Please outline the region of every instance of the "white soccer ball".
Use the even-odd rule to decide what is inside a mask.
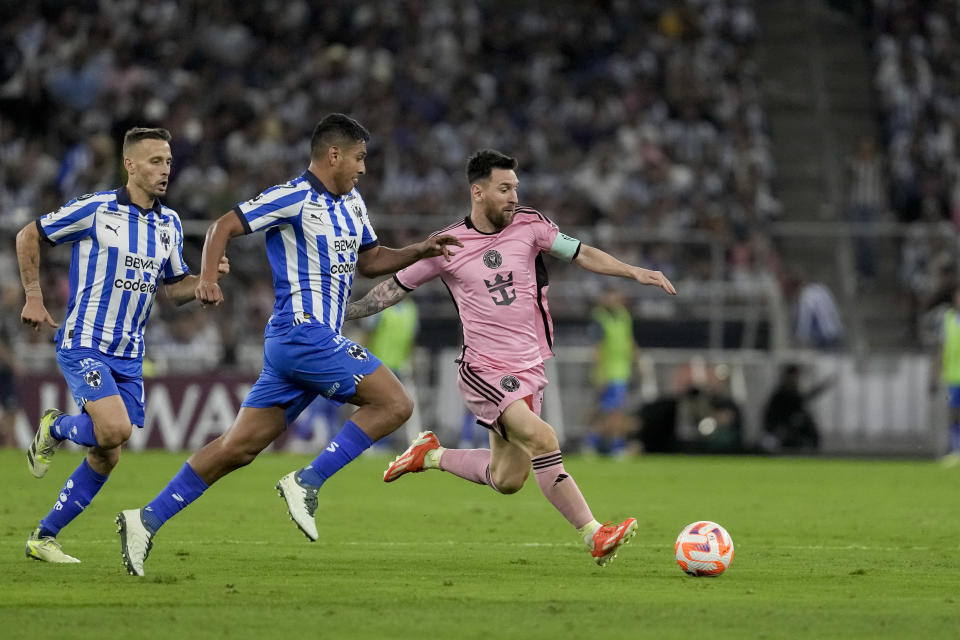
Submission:
[[[686,526],[676,539],[675,548],[676,561],[683,571],[692,576],[719,576],[728,568],[734,558],[734,544],[728,532],[719,524],[708,521],[697,521]]]

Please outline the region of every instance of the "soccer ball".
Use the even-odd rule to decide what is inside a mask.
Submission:
[[[683,571],[692,576],[719,576],[729,567],[734,555],[734,545],[731,537],[723,527],[716,523],[708,521],[697,521],[686,526],[679,535],[675,543],[675,555],[677,563]]]

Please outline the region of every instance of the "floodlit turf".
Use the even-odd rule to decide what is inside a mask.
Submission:
[[[307,457],[268,454],[218,484],[160,531],[142,579],[124,574],[113,518],[120,509],[140,506],[156,494],[187,456],[162,453],[127,454],[109,483],[85,513],[60,535],[65,551],[84,560],[80,565],[50,565],[24,559],[24,540],[55,499],[61,483],[80,459],[78,452],[60,452],[46,479],[31,478],[21,452],[0,450],[0,481],[5,489],[0,514],[0,638],[486,638],[960,638],[960,468],[945,469],[933,462],[673,457],[650,457],[624,462],[569,457],[566,463],[601,520],[637,516],[641,530],[610,567],[597,568],[564,520],[545,502],[533,480],[517,495],[505,496],[438,472],[412,475],[387,486],[379,480],[386,458],[361,457],[329,482],[321,492],[318,519],[321,542],[309,543],[289,519],[272,485]],[[712,519],[729,529],[737,548],[732,568],[720,578],[687,578],[673,562],[673,541],[683,526],[696,519]]]

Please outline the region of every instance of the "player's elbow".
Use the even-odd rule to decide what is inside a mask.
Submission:
[[[39,237],[35,222],[30,222],[20,229],[16,237],[16,244],[19,248],[25,245],[37,245]]]

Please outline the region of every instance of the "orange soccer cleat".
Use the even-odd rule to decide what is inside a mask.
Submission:
[[[439,442],[435,434],[429,430],[420,433],[410,446],[391,463],[385,471],[383,475],[384,482],[391,482],[409,472],[420,472],[425,470],[424,459],[428,452],[441,448]]]
[[[597,530],[592,536],[591,554],[599,566],[603,566],[612,561],[616,556],[621,545],[626,544],[637,533],[637,522],[635,518],[629,518],[620,524],[606,523]]]

